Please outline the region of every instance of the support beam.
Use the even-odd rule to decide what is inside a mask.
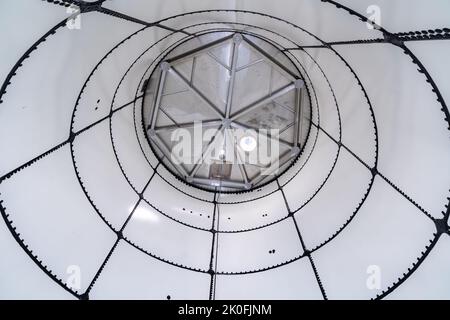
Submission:
[[[264,135],[265,136],[270,139],[275,139],[279,142],[291,148],[294,147],[293,143],[290,142],[279,138],[279,134],[277,137],[273,137],[269,134],[264,133],[264,131],[259,131],[260,128],[258,128],[246,125],[236,121],[232,123],[231,126],[239,129],[250,130],[254,130],[258,132],[258,134]]]
[[[193,86],[195,76],[195,72],[197,63],[197,57],[193,57],[192,64],[190,80],[189,83],[190,81],[190,86]]]
[[[305,109],[306,111],[308,101],[307,96],[306,94],[301,94],[300,97],[300,105],[299,124],[299,139],[300,143],[303,143],[304,139],[303,140],[304,130],[303,130],[305,114]]]
[[[248,44],[258,53],[264,57],[272,63],[277,70],[285,76],[293,81],[298,77],[297,75],[293,73],[293,72],[273,58],[272,56],[267,53],[257,45],[246,37],[243,37],[244,41]]]

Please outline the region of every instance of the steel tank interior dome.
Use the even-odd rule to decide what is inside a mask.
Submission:
[[[0,299],[153,299],[158,300],[289,299],[450,299],[450,113],[450,2],[446,0],[220,0],[99,0],[1,0],[0,5],[1,60],[0,65]],[[261,168],[251,162],[225,162],[225,154],[234,150],[237,159],[261,143],[250,136],[238,139],[218,134],[228,128],[280,130],[277,136],[267,134],[267,141],[279,140],[279,153]],[[200,120],[215,132],[191,165],[178,165],[171,156],[170,134],[177,129],[191,130]],[[216,142],[225,146],[222,152],[203,165],[205,151]]]

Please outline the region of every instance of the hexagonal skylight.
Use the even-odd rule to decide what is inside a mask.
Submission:
[[[309,126],[309,103],[304,82],[294,63],[274,45],[254,36],[240,33],[216,32],[197,37],[178,46],[163,59],[149,80],[144,103],[144,120],[151,146],[169,170],[184,181],[207,189],[229,191],[247,190],[261,185],[274,179],[294,161],[305,142]]]

